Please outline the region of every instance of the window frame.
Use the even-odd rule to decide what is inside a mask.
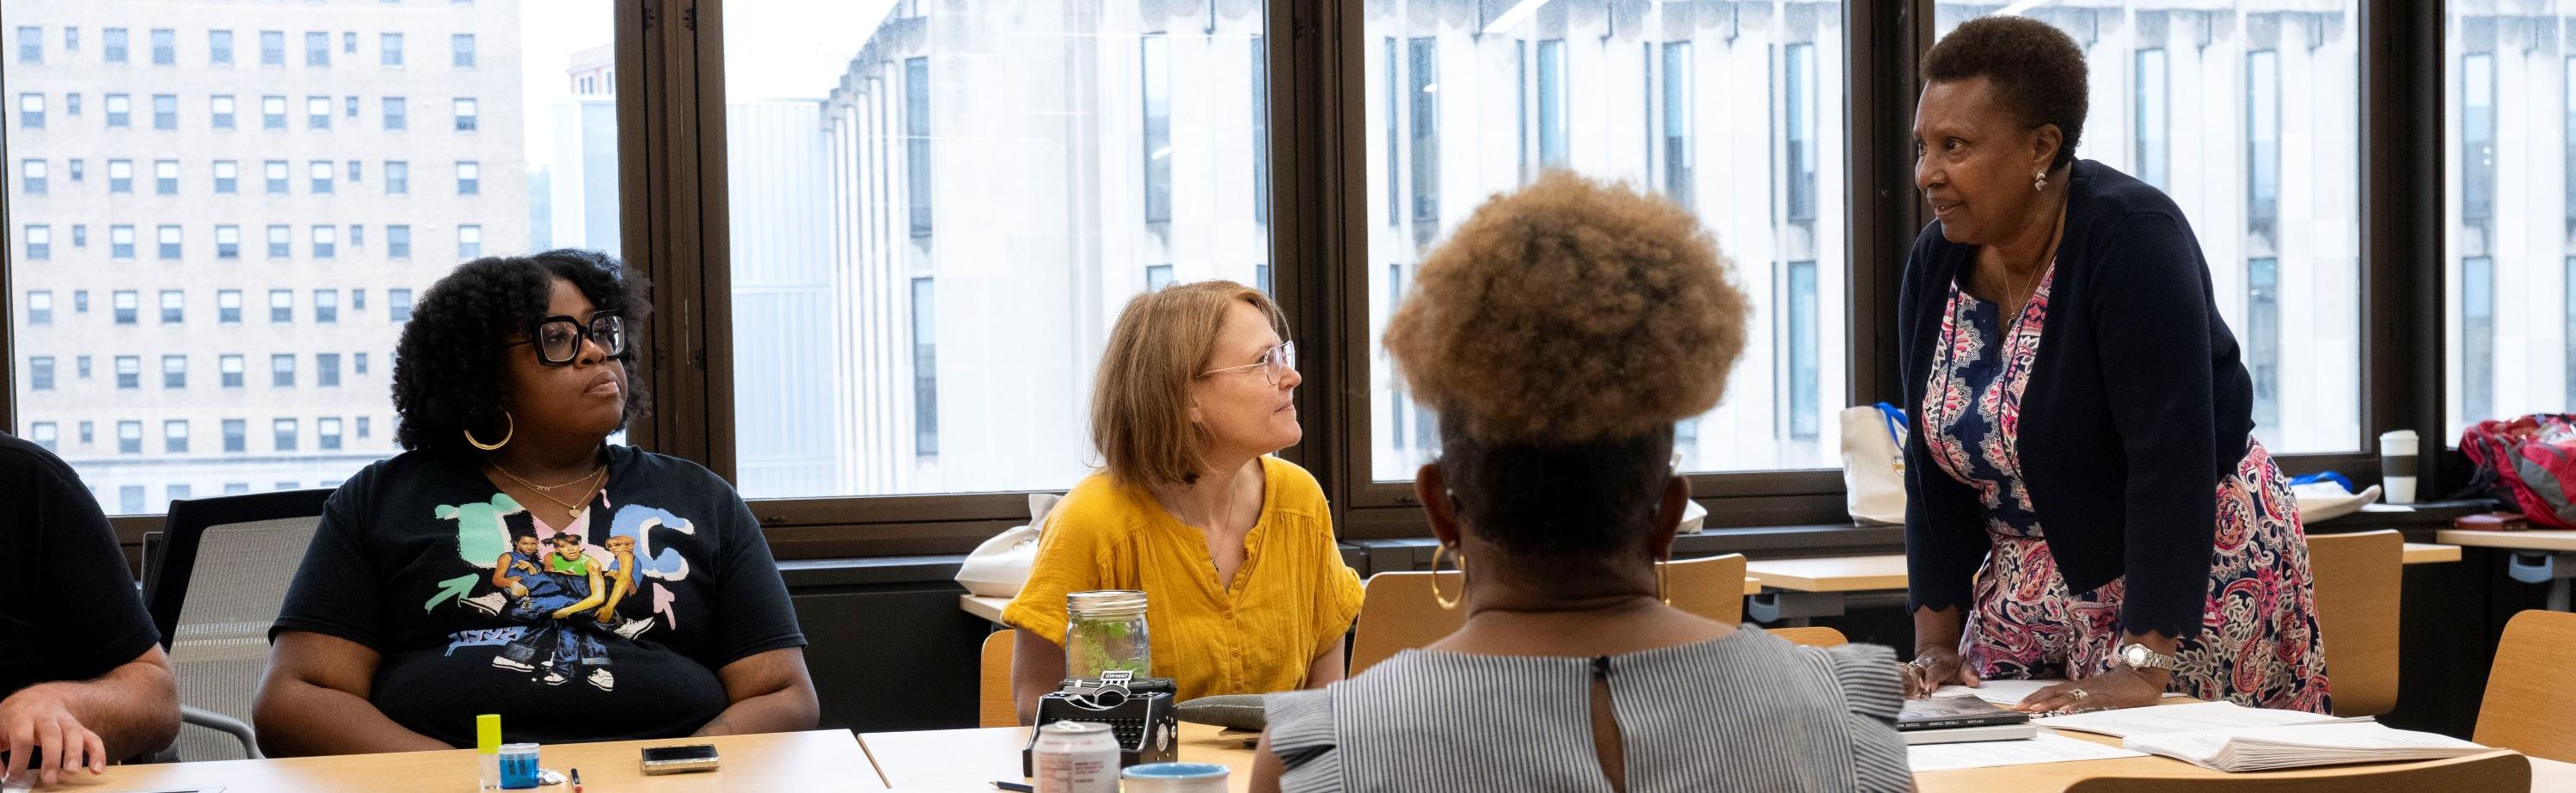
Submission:
[[[1339,537],[1345,541],[1423,536],[1409,483],[1370,481],[1368,388],[1368,296],[1366,136],[1374,134],[1359,76],[1365,49],[1378,45],[1351,0],[1271,0],[1266,11],[1270,272],[1307,357],[1298,402],[1309,423],[1305,439],[1281,455],[1308,466],[1333,501]],[[617,4],[614,67],[637,80],[617,106],[623,247],[627,260],[652,280],[657,320],[635,338],[640,372],[653,386],[659,408],[630,428],[629,440],[641,447],[694,460],[729,478],[735,470],[723,79],[723,5],[703,10],[694,28],[649,22],[638,4]],[[2281,456],[2295,471],[2332,467],[2361,479],[2379,470],[2369,439],[2386,428],[2441,426],[2444,366],[2441,191],[2407,191],[2403,185],[2444,184],[2440,131],[2444,13],[2439,4],[2360,3],[2363,355],[2361,453]],[[1896,146],[1850,145],[1841,171],[1852,205],[1846,217],[1847,405],[1897,397],[1894,313],[1903,259],[1928,213],[1911,190],[1911,156]],[[999,529],[1025,520],[1025,498],[1016,492],[753,500],[779,558],[963,552]],[[1899,140],[1910,124],[1918,55],[1931,44],[1931,0],[1911,0],[1907,7],[1850,0],[1844,10],[1845,133],[1851,141]],[[1847,526],[1839,470],[1813,469],[1689,475],[1700,501],[1712,507],[1710,526]],[[2425,493],[2456,485],[2464,465],[2441,444],[2426,443]],[[16,423],[14,371],[0,371],[0,413]],[[121,535],[158,523],[151,516],[118,516]],[[0,308],[14,310],[9,270],[0,266]],[[13,196],[0,195],[0,230],[21,228],[8,222]],[[1886,531],[1819,531],[1819,535],[1887,538]],[[260,65],[281,65],[267,58],[270,31],[259,31]],[[387,292],[387,317],[401,322],[399,294]],[[1331,30],[1335,35],[1288,36],[1290,30]]]

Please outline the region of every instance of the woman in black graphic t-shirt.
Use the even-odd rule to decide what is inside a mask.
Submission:
[[[690,461],[605,443],[645,402],[628,379],[626,334],[642,321],[641,288],[618,261],[588,251],[559,250],[524,258],[490,258],[463,265],[423,295],[398,347],[393,390],[405,453],[367,467],[333,494],[272,633],[272,660],[254,715],[263,749],[276,756],[457,748],[473,744],[475,715],[500,713],[509,739],[553,743],[811,729],[818,711],[792,606],[755,519],[727,483]]]

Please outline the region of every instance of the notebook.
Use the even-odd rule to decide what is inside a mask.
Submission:
[[[1909,730],[1900,732],[1901,737],[1907,746],[2032,739],[2039,735],[2039,729],[2035,724],[2025,723]]]
[[[2039,719],[2035,723],[2054,729],[2076,730],[2120,737],[2205,730],[2364,721],[2369,718],[2343,719],[2327,715],[2285,710],[2250,708],[2223,701],[2082,712]]]
[[[1906,700],[1898,718],[1897,729],[1906,732],[2016,724],[2025,724],[2031,720],[2029,714],[1998,708],[1984,700],[1970,695],[1950,695],[1918,700]]]

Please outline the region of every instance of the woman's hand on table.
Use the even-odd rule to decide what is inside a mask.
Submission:
[[[2069,712],[2126,708],[2153,705],[2160,701],[2165,691],[2166,675],[2160,670],[2150,673],[2128,668],[2115,668],[2110,671],[2080,680],[2056,684],[2039,690],[2008,709],[2032,713]]]
[[[1912,662],[1901,665],[1905,673],[1906,699],[1924,699],[1942,686],[1954,684],[1972,687],[1978,687],[1981,681],[1964,663],[1963,659],[1954,649],[1933,649],[1920,652]]]

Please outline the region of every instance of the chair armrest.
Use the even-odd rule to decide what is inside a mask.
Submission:
[[[266,759],[259,749],[253,729],[246,723],[227,715],[190,706],[181,705],[181,718],[183,723],[220,731],[231,735],[240,741],[249,759]]]

